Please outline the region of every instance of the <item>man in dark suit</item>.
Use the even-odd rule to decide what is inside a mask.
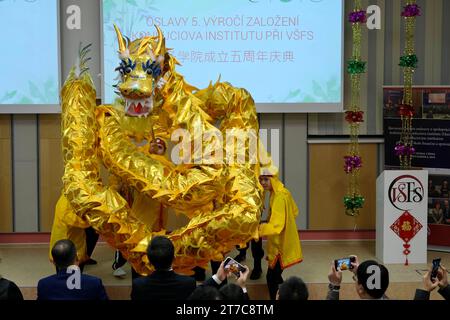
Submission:
[[[80,270],[77,265],[77,253],[76,248],[73,242],[69,240],[59,240],[54,246],[51,253],[56,267],[57,274],[41,279],[38,284],[37,293],[37,300],[108,300],[108,298],[101,280],[97,277],[81,274]]]
[[[188,276],[180,275],[174,272],[172,268],[172,263],[175,255],[173,243],[167,237],[161,236],[155,236],[148,246],[147,253],[150,263],[154,266],[155,270],[151,275],[134,279],[132,287],[131,300],[186,300],[196,288],[196,282],[194,278]],[[204,285],[209,285],[219,287],[226,278],[228,271],[224,270],[223,261],[216,274],[205,282]]]

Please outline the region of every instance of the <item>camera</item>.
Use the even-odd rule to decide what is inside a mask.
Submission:
[[[225,260],[224,265],[224,269],[229,269],[238,279],[240,276],[240,272],[245,272],[246,270],[246,268],[241,264],[237,262],[237,261],[230,257],[227,257]]]
[[[337,259],[334,261],[335,265],[335,269],[338,271],[349,270],[353,269],[353,267],[354,266],[351,264],[356,262],[356,258],[354,257],[346,257],[348,258]]]

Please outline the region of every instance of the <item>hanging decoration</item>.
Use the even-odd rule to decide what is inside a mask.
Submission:
[[[409,264],[408,260],[408,256],[411,252],[410,247],[411,247],[409,243],[414,237],[423,227],[421,223],[413,216],[408,211],[404,211],[404,212],[390,227],[393,232],[404,241],[403,247],[404,247],[403,253],[405,256],[405,265]]]
[[[410,169],[412,165],[412,158],[415,153],[415,148],[413,147],[412,130],[412,120],[415,113],[413,103],[412,92],[413,78],[414,72],[418,65],[418,59],[415,53],[415,35],[416,17],[421,15],[420,8],[416,3],[416,0],[406,0],[406,3],[401,14],[405,21],[405,36],[406,42],[405,44],[404,55],[400,57],[400,61],[399,66],[403,67],[404,87],[403,100],[399,107],[398,111],[401,118],[402,127],[400,139],[396,144],[394,152],[399,157],[400,163],[400,167],[403,169]]]
[[[367,20],[366,11],[362,10],[361,0],[354,0],[354,10],[349,15],[349,21],[352,25],[352,38],[353,42],[352,57],[348,62],[347,71],[350,77],[351,83],[351,104],[346,112],[345,120],[348,122],[350,131],[350,144],[348,154],[344,156],[344,170],[348,176],[348,188],[347,193],[344,198],[345,213],[350,216],[355,217],[359,215],[359,211],[363,206],[365,199],[360,193],[359,188],[359,171],[362,166],[362,160],[359,151],[359,143],[358,138],[360,125],[364,120],[364,113],[360,109],[360,90],[361,74],[365,72],[366,66],[366,62],[361,60],[361,48],[362,26]]]
[[[403,68],[404,86],[402,103],[398,107],[398,112],[401,118],[401,132],[400,139],[396,144],[394,149],[395,155],[399,157],[401,170],[409,170],[412,166],[412,158],[416,151],[413,146],[412,129],[412,122],[415,112],[412,93],[413,77],[415,70],[418,66],[418,59],[415,53],[415,35],[416,17],[421,15],[420,8],[416,3],[416,0],[406,0],[406,3],[401,14],[404,19],[405,24],[405,37],[406,41],[405,45],[404,54],[400,58],[399,66]],[[414,236],[423,228],[422,224],[409,212],[406,209],[403,213],[391,226],[392,231],[404,241],[403,248],[403,253],[405,256],[405,265],[409,265],[408,256],[411,252],[411,247],[409,243]]]

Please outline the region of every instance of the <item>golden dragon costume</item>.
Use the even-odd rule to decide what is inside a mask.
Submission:
[[[159,27],[155,37],[146,37],[131,41],[123,36],[115,25],[118,40],[120,64],[117,70],[121,75],[117,87],[120,98],[112,105],[96,105],[96,93],[86,65],[88,49],[80,49],[79,62],[72,69],[62,89],[62,143],[64,159],[63,191],[56,208],[51,244],[62,238],[71,238],[78,245],[80,261],[84,259],[84,228],[91,225],[112,246],[120,250],[136,271],[144,275],[153,272],[145,253],[148,243],[155,234],[166,234],[172,240],[176,249],[174,270],[188,274],[195,265],[205,267],[210,260],[222,260],[225,253],[257,236],[262,200],[262,189],[258,181],[261,159],[251,160],[258,152],[252,150],[249,141],[258,138],[259,129],[254,101],[246,90],[232,87],[229,83],[218,82],[200,90],[188,84],[174,68],[178,63],[165,47],[165,39]],[[169,233],[164,230],[155,232],[134,214],[114,186],[101,180],[100,170],[102,164],[114,175],[141,195],[158,201],[165,206],[189,217],[189,224]],[[172,150],[182,161],[170,161],[163,157],[150,154],[148,145],[155,137],[178,144]],[[224,147],[223,138],[236,140],[233,150]],[[246,161],[237,161],[235,157],[244,155]],[[247,139],[239,139],[243,132],[247,133]],[[188,132],[190,136],[183,136],[178,132]]]

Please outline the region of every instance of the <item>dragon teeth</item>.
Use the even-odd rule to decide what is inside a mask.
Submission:
[[[144,113],[138,115],[138,117],[143,117],[147,116],[148,113],[152,111],[153,105],[153,96],[150,97],[145,99],[129,99],[125,98],[125,109],[126,113],[134,104],[134,107],[138,106],[140,102],[142,108],[148,108],[148,111]]]

